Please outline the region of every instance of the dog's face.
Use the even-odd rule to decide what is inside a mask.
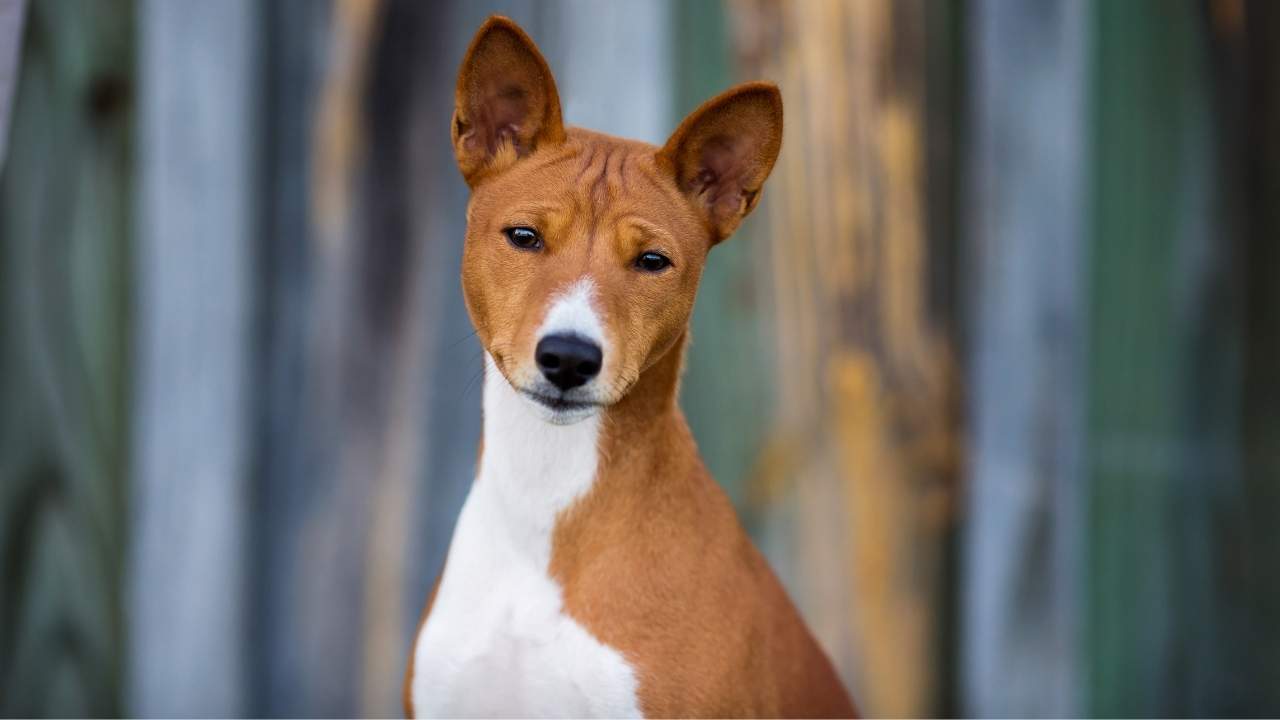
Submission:
[[[686,119],[663,148],[562,126],[557,90],[548,67],[530,39],[508,19],[492,18],[482,27],[468,51],[459,76],[453,127],[454,154],[473,193],[468,206],[462,280],[467,307],[483,346],[507,381],[551,422],[566,424],[589,416],[623,398],[643,372],[670,350],[686,330],[708,249],[729,235],[755,204],[780,147],[782,102],[775,87],[763,84],[742,85],[706,103]]]

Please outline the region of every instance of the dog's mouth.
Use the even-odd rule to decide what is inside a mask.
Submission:
[[[562,392],[548,383],[537,380],[526,383],[514,382],[507,374],[500,357],[489,354],[489,361],[494,371],[498,372],[512,390],[532,407],[536,409],[545,421],[558,425],[569,425],[596,415],[612,403],[608,398],[601,398],[593,391],[586,388],[575,388],[567,392]]]
[[[526,397],[552,411],[571,413],[597,408],[602,405],[597,402],[570,399],[562,396],[558,397],[527,389],[518,390]]]

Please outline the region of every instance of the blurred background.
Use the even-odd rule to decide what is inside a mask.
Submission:
[[[556,71],[567,121],[658,143],[702,100],[739,80],[768,78],[781,84],[788,116],[783,151],[760,207],[734,239],[713,250],[699,296],[682,400],[705,457],[867,713],[879,715],[1280,715],[1280,128],[1280,4],[1264,0],[812,0],[798,1],[0,0],[0,422],[0,715],[397,715],[406,652],[472,476],[480,424],[479,351],[463,309],[458,280],[466,194],[448,145],[454,76],[467,42],[487,14],[502,11],[527,27]]]

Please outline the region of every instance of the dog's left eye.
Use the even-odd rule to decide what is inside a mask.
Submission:
[[[525,250],[539,250],[543,245],[543,241],[537,231],[528,227],[518,226],[507,228],[503,231],[512,245]]]
[[[643,253],[636,258],[635,265],[638,269],[648,272],[659,272],[672,265],[670,259],[660,253],[649,251]]]

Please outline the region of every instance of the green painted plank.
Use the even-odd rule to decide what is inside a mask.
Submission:
[[[133,135],[133,3],[126,1],[85,3],[74,0],[50,0],[29,6],[6,161],[0,182],[0,398],[0,603],[0,715],[113,715],[119,713],[123,620],[120,595],[125,514],[124,489],[127,460],[132,139]]]
[[[1140,715],[1173,711],[1168,699],[1173,652],[1166,644],[1174,629],[1175,611],[1171,604],[1172,560],[1163,550],[1174,530],[1175,457],[1184,393],[1180,329],[1174,307],[1180,192],[1179,181],[1187,172],[1187,124],[1195,37],[1189,5],[1159,8],[1146,1],[1095,4],[1096,59],[1093,80],[1095,129],[1091,312],[1088,411],[1090,514],[1087,662],[1091,712],[1103,715]],[[1150,22],[1159,11],[1166,22]]]
[[[1275,547],[1265,547],[1267,535],[1250,530],[1250,515],[1277,510],[1273,479],[1259,482],[1248,451],[1251,430],[1240,422],[1242,405],[1267,407],[1266,380],[1241,374],[1241,350],[1261,346],[1241,316],[1275,311],[1257,307],[1232,289],[1269,256],[1241,240],[1236,197],[1257,182],[1223,159],[1242,130],[1241,119],[1222,108],[1223,88],[1242,72],[1212,54],[1231,41],[1232,30],[1193,2],[1095,2],[1093,238],[1088,430],[1089,521],[1085,655],[1090,713],[1100,715],[1226,715],[1274,712],[1275,655],[1259,651],[1276,606]]]
[[[754,238],[766,228],[762,208],[749,216],[735,235],[712,250],[705,267],[691,324],[691,343],[687,349],[686,369],[681,388],[681,403],[708,468],[732,498],[749,527],[753,523],[746,500],[749,481],[768,427],[772,398],[769,391],[770,361],[765,335],[767,291],[759,282],[757,254],[768,251],[766,244]],[[674,75],[676,100],[672,128],[701,103],[737,81],[732,72],[727,22],[723,5],[715,0],[697,0],[675,3]]]

